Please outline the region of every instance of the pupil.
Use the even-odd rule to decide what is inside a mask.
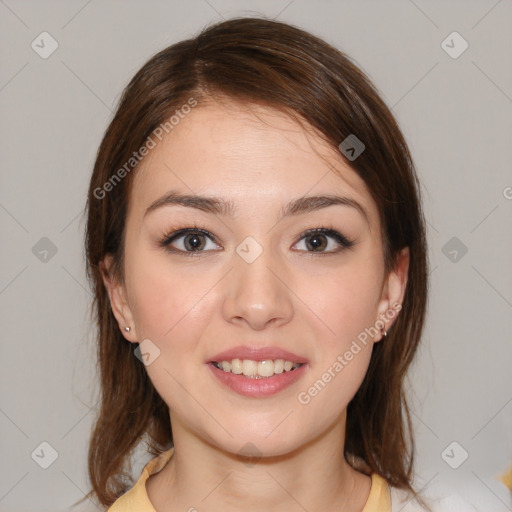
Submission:
[[[185,245],[187,249],[191,249],[196,250],[202,248],[204,245],[201,240],[199,235],[195,234],[192,234],[185,238]]]
[[[321,247],[319,248],[324,248],[325,246],[325,239],[326,238],[321,235],[312,235],[307,245],[315,249]]]

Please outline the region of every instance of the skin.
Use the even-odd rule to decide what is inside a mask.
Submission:
[[[149,338],[161,353],[146,369],[153,384],[169,407],[176,453],[167,465],[147,481],[148,497],[158,512],[190,509],[217,511],[245,510],[288,511],[362,511],[368,498],[372,479],[351,467],[343,457],[347,405],[358,389],[367,370],[373,345],[381,340],[378,333],[306,406],[298,402],[297,395],[306,390],[347,350],[360,332],[371,326],[395,304],[403,302],[409,261],[407,248],[400,254],[395,272],[385,275],[380,221],[376,205],[361,178],[316,133],[270,107],[250,106],[227,100],[213,100],[192,110],[143,161],[134,178],[126,222],[124,286],[110,275],[111,256],[104,259],[104,281],[109,293],[113,311],[125,338],[133,344]],[[206,364],[216,353],[239,345],[277,346],[308,359],[308,368],[299,381],[274,396],[255,398],[242,397],[216,381]],[[236,210],[232,218],[184,206],[167,205],[144,215],[148,206],[171,189],[185,194],[215,196],[233,201]],[[339,204],[278,220],[281,208],[296,197],[335,194],[351,197],[366,209],[368,220],[355,208]],[[174,230],[196,226],[210,231],[217,240],[201,239],[207,244],[198,256],[169,252],[158,243]],[[320,240],[329,244],[316,253],[300,236],[306,229],[331,226],[356,244],[335,253],[341,246],[330,236]],[[246,263],[234,249],[249,235],[261,245],[263,252],[253,263]],[[241,455],[251,455],[248,442],[261,458],[250,465]],[[183,237],[173,242],[173,248],[185,250]]]

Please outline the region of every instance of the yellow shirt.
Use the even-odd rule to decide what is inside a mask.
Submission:
[[[107,512],[156,512],[148,497],[145,484],[150,475],[158,472],[164,467],[171,457],[173,453],[173,449],[171,448],[148,462],[144,468],[140,477],[134,486],[127,492],[116,500],[114,504],[109,508]],[[372,483],[370,493],[364,508],[362,512],[391,512],[391,508],[390,489],[385,479],[375,473],[371,475]]]

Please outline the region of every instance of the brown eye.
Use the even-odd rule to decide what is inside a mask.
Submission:
[[[184,243],[186,250],[194,251],[198,250],[202,250],[206,244],[204,235],[200,234],[188,234],[183,237]]]
[[[307,252],[318,253],[335,253],[351,247],[356,243],[348,239],[343,235],[334,229],[322,228],[317,228],[309,230],[302,234],[299,240],[295,245],[301,245],[298,250]]]
[[[314,251],[319,250],[323,250],[327,247],[328,243],[325,235],[316,233],[315,234],[311,234],[305,237],[307,249]]]
[[[214,236],[206,230],[186,228],[174,232],[167,236],[160,242],[160,246],[163,247],[172,252],[195,253],[209,252],[221,248],[214,241]]]

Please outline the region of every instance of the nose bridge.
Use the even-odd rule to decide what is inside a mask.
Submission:
[[[262,329],[271,322],[287,323],[293,315],[293,309],[289,289],[282,283],[283,279],[276,277],[284,272],[284,266],[277,255],[270,249],[266,249],[251,237],[247,237],[237,248],[233,256],[233,268],[228,277],[226,293],[223,306],[223,313],[226,320],[232,322],[246,322],[254,329]]]

